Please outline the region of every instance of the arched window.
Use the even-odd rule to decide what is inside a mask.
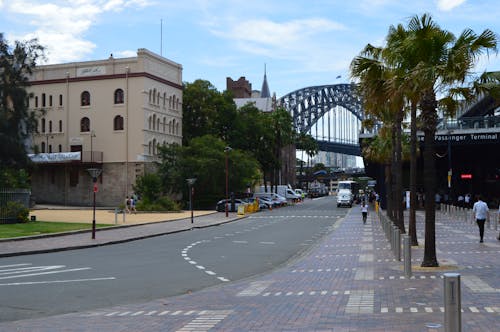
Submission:
[[[178,136],[179,132],[179,123],[177,123],[176,126],[176,133]]]
[[[58,146],[58,152],[62,152],[62,146],[60,143]]]
[[[63,104],[63,96],[61,93],[59,96],[59,106],[62,106]]]
[[[161,123],[160,118],[158,118],[157,121],[157,127],[156,127],[159,132],[160,130],[160,121]]]
[[[152,120],[151,115],[148,119],[148,129],[151,130],[152,128]]]
[[[113,123],[113,129],[116,130],[123,130],[124,128],[124,120],[122,116],[118,115],[116,116],[115,117]]]
[[[42,93],[42,107],[45,107],[46,105],[46,94],[44,93]]]
[[[52,95],[49,95],[49,107],[52,107],[53,105],[53,99]]]
[[[123,104],[124,102],[124,93],[122,89],[116,89],[114,93],[114,104]]]
[[[49,132],[52,133],[52,121],[49,121]]]
[[[44,133],[46,132],[46,122],[45,118],[42,118],[41,121],[41,132]]]
[[[81,106],[89,106],[90,104],[90,93],[87,91],[85,91],[81,93]]]
[[[90,119],[86,117],[85,117],[81,119],[80,124],[80,131],[83,132],[89,132],[90,130]]]
[[[165,134],[166,130],[166,119],[164,116],[163,121],[163,125],[162,123],[163,127],[163,131]]]
[[[156,89],[157,88],[153,89],[153,94],[152,99],[153,97],[152,103],[155,104],[156,102]]]
[[[38,96],[35,96],[35,107],[38,108]]]
[[[159,107],[160,103],[160,92],[158,92],[157,97],[157,104]]]
[[[156,115],[153,115],[152,126],[152,130],[156,130]]]
[[[153,91],[149,90],[149,103],[151,103],[152,99],[152,92]]]
[[[42,142],[41,145],[41,152],[44,153],[46,152],[46,146],[45,142]]]
[[[62,120],[59,120],[59,132],[60,132],[64,131],[62,129]]]
[[[175,109],[176,99],[175,94],[172,98],[172,108]]]
[[[148,154],[151,155],[152,155],[152,144],[150,141],[148,144]]]
[[[167,97],[166,92],[164,92],[163,97],[163,107],[167,106],[166,105],[166,101]]]
[[[156,155],[157,151],[157,146],[156,139],[153,139],[152,146],[153,151],[152,152],[153,155]]]

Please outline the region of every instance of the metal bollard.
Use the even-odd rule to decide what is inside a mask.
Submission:
[[[117,223],[117,218],[118,210],[116,207],[114,211],[115,221],[115,226]]]
[[[412,274],[411,259],[411,251],[410,236],[405,234],[403,242],[404,252],[404,269],[405,275],[407,278],[411,278]]]
[[[400,261],[401,259],[401,241],[400,230],[397,226],[395,232],[395,257],[397,261]]]
[[[444,312],[445,316],[444,318],[445,332],[461,332],[461,295],[460,274],[456,273],[444,273]]]

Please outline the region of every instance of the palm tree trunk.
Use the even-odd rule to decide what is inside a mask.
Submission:
[[[412,247],[413,246],[418,246],[418,241],[417,236],[416,225],[417,185],[416,183],[417,179],[417,127],[416,119],[417,103],[412,102],[411,107],[411,126],[410,149],[410,200],[409,223],[409,234]]]
[[[436,108],[437,104],[434,91],[430,90],[425,93],[421,101],[422,111],[422,115],[424,134],[424,169],[425,211],[425,242],[424,257],[421,266],[426,267],[439,267],[436,255],[435,220],[435,170],[435,154],[434,143],[437,120]]]
[[[395,193],[396,215],[396,224],[400,230],[401,234],[405,234],[406,232],[404,222],[403,199],[402,171],[402,125],[403,115],[402,110],[397,114],[395,133],[395,175],[394,173],[395,181]]]
[[[392,213],[393,209],[392,203],[393,205],[392,198],[393,194],[392,193],[391,182],[392,184],[391,165],[386,163],[385,168],[385,181],[386,191],[387,213],[388,217],[391,217],[393,212]]]

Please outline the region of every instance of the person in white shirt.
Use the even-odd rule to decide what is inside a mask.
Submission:
[[[361,209],[363,221],[364,225],[366,223],[368,211],[368,206],[366,202],[366,201],[363,200],[362,204],[361,202]]]
[[[474,203],[473,208],[472,210],[475,216],[476,222],[479,228],[480,239],[480,243],[484,242],[483,241],[484,231],[484,225],[486,220],[489,215],[489,209],[486,203],[483,201],[481,196],[478,196],[478,200]]]

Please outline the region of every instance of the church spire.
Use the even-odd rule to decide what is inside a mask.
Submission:
[[[264,78],[261,91],[261,98],[270,98],[271,96],[269,88],[267,81],[266,69],[266,65],[265,63],[264,72]]]

